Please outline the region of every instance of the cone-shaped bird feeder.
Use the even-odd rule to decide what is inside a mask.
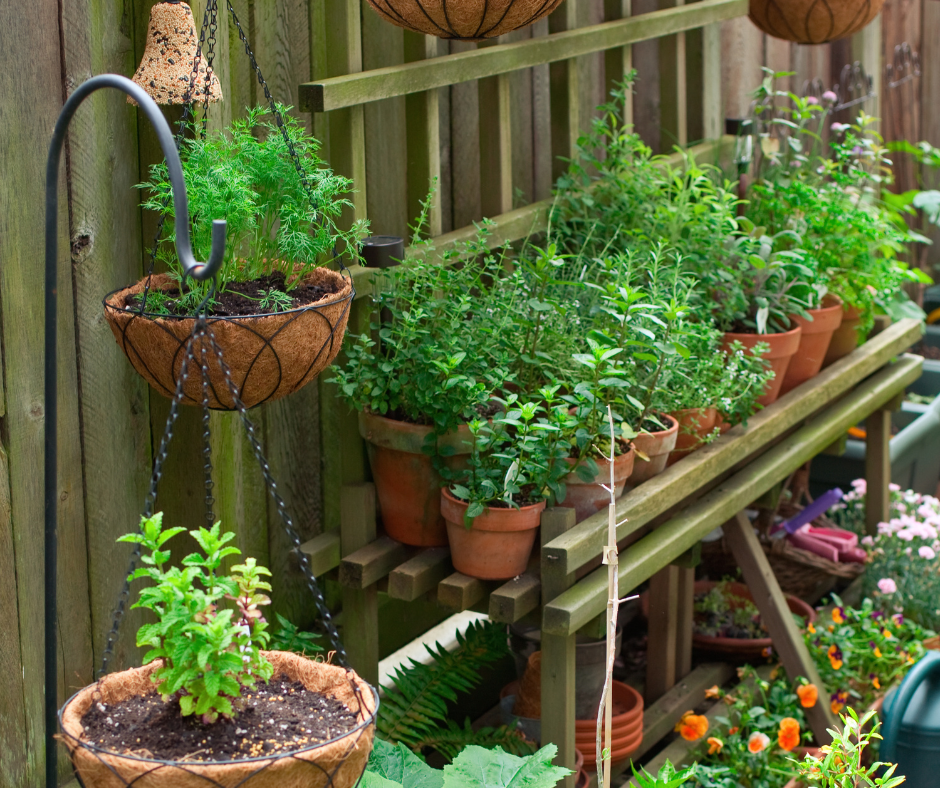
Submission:
[[[221,87],[217,78],[201,49],[191,8],[185,3],[172,0],[155,4],[151,12],[145,49],[141,62],[132,80],[145,90],[156,103],[165,105],[204,102],[216,102],[222,99]],[[128,103],[136,103],[129,95]]]

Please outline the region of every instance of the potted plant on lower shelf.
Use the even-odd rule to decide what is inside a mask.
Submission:
[[[353,295],[351,279],[330,268],[341,257],[352,263],[358,258],[357,244],[365,226],[357,222],[350,231],[340,230],[335,222],[346,205],[351,182],[327,169],[317,155],[318,144],[282,107],[283,125],[279,126],[261,109],[249,109],[246,120],[234,121],[228,130],[182,141],[180,153],[187,188],[194,254],[206,260],[211,244],[213,220],[227,220],[225,256],[217,284],[186,279],[175,255],[174,232],[169,232],[156,251],[157,258],[168,266],[169,274],[155,274],[105,297],[105,316],[117,342],[137,371],[162,394],[173,396],[185,354],[180,350],[193,332],[196,312],[204,312],[242,402],[249,407],[287,395],[309,382],[330,364],[340,350]],[[175,211],[165,164],[153,165],[144,206],[172,220]],[[209,405],[232,410],[235,406],[212,348],[196,349],[210,372]],[[190,369],[184,387],[185,403],[202,402],[202,382],[197,370]],[[285,135],[299,158],[294,162]]]
[[[269,602],[265,577],[271,573],[250,558],[226,571],[222,561],[241,552],[229,544],[235,535],[221,532],[220,524],[190,532],[202,550],[183,559],[182,566],[171,566],[167,542],[185,528],[163,528],[161,513],[143,520],[140,533],[124,536],[120,541],[138,543],[146,551],[132,579],[149,579],[134,607],[150,610],[157,619],[139,628],[136,644],[148,647],[145,666],[108,675],[69,698],[60,714],[63,737],[85,788],[117,788],[133,784],[148,788],[217,785],[269,785],[276,782],[348,788],[358,781],[371,750],[378,697],[354,672],[288,652],[264,651],[270,638],[261,608]]]

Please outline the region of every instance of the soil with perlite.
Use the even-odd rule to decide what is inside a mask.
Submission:
[[[305,688],[300,682],[293,681],[281,676],[242,691],[242,708],[235,719],[220,718],[215,723],[203,724],[197,715],[182,717],[177,699],[164,700],[156,693],[133,697],[114,704],[94,703],[82,719],[86,742],[100,748],[128,755],[163,760],[202,762],[230,761],[261,757],[304,749],[342,736],[357,727],[357,715],[339,700]]]

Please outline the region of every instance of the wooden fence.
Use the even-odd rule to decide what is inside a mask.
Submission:
[[[306,116],[335,169],[356,180],[355,215],[370,219],[374,232],[404,235],[431,178],[439,179],[431,230],[453,241],[476,219],[498,215],[507,238],[538,219],[539,201],[550,197],[551,184],[613,82],[634,66],[640,72],[632,109],[635,126],[656,150],[721,134],[723,118],[743,116],[762,64],[797,71],[792,84],[829,73],[850,55],[880,61],[880,27],[873,26],[851,43],[808,49],[766,39],[745,19],[746,0],[702,0],[683,8],[680,0],[567,0],[552,17],[489,46],[443,42],[406,33],[375,16],[363,0],[232,0],[276,99],[319,111]],[[168,401],[148,388],[125,361],[102,318],[101,298],[142,275],[155,226],[132,189],[160,156],[153,132],[117,93],[97,95],[83,106],[71,127],[60,204],[60,534],[60,699],[91,681],[100,660],[128,555],[114,540],[135,526],[147,487],[153,453],[167,415]],[[31,4],[0,3],[0,371],[0,605],[5,631],[0,640],[0,788],[39,786],[42,773],[42,269],[43,173],[51,128],[67,92],[96,72],[133,73],[141,54],[152,0],[37,0]],[[340,486],[369,476],[355,421],[323,382],[254,412],[275,475],[305,540],[340,529]],[[212,452],[218,515],[238,536],[238,545],[274,570],[276,609],[305,624],[314,617],[294,559],[279,529],[239,425],[227,414],[212,414]],[[178,422],[157,504],[170,522],[191,527],[201,524],[202,466],[199,413],[186,409]],[[893,37],[918,35],[923,75],[912,95],[937,96],[940,5],[929,0],[888,0],[885,29]],[[221,127],[262,97],[231,22],[221,11],[215,65],[226,99],[210,111],[212,127]],[[391,600],[387,609],[396,627],[378,633],[380,652],[390,651],[445,614],[430,601],[399,617]],[[140,656],[133,644],[135,615],[121,628],[115,663],[130,665]],[[918,108],[919,135],[940,142],[940,122],[927,99]],[[368,299],[357,300],[351,329],[368,321]],[[204,0],[192,3],[197,20],[203,18]],[[328,584],[331,602],[340,603],[336,584]]]

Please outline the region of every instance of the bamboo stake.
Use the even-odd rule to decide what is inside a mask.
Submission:
[[[610,495],[610,503],[608,509],[608,539],[603,555],[603,563],[608,566],[608,591],[606,636],[607,654],[605,680],[598,710],[596,733],[596,759],[598,774],[598,785],[607,788],[611,787],[611,775],[608,766],[611,752],[612,722],[612,675],[616,652],[616,633],[619,604],[636,598],[636,595],[620,600],[619,595],[619,570],[618,561],[616,507],[614,466],[615,458],[615,433],[611,407],[607,406],[610,434],[610,476],[609,487],[605,487]]]

